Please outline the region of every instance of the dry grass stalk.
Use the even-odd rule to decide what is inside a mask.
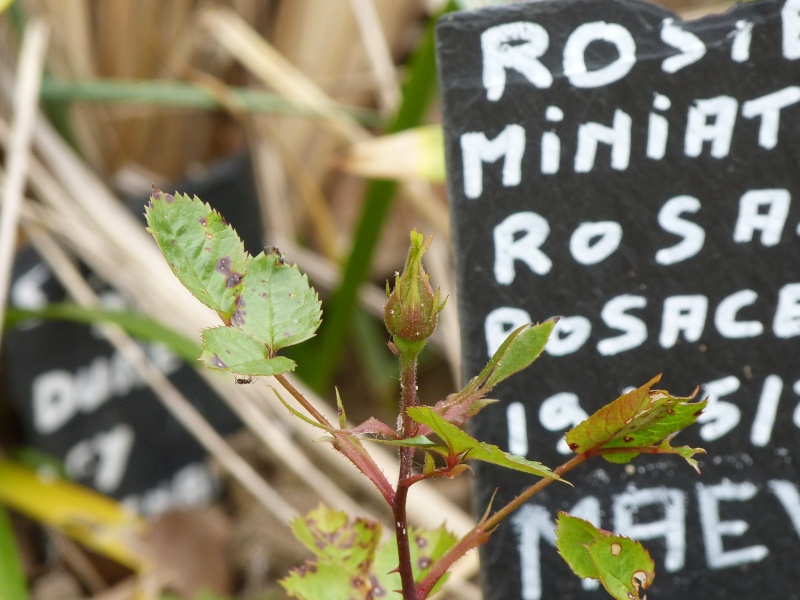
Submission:
[[[6,155],[7,172],[3,185],[0,212],[0,337],[2,334],[5,310],[15,249],[18,222],[28,168],[30,148],[38,109],[38,98],[49,32],[47,25],[43,21],[35,20],[27,28],[24,35],[17,73],[17,81],[13,88],[13,118]]]

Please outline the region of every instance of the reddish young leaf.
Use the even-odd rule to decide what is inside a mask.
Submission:
[[[708,401],[693,402],[694,395],[684,398],[671,396],[667,391],[650,389],[661,379],[658,375],[646,384],[621,396],[592,415],[567,433],[566,440],[570,448],[577,454],[588,452],[602,454],[609,462],[625,463],[641,452],[623,452],[625,448],[648,448],[651,453],[671,453],[681,455],[696,469],[698,464],[690,457],[703,449],[673,448],[668,442],[676,433],[695,422],[706,405]]]

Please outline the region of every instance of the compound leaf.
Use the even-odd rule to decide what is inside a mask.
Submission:
[[[651,585],[655,575],[653,561],[646,549],[636,541],[597,528],[588,521],[560,512],[557,519],[556,530],[556,543],[559,553],[578,576],[598,580],[611,595],[618,600],[640,599],[640,592]]]
[[[381,526],[377,522],[362,518],[357,518],[351,522],[346,513],[320,505],[309,513],[292,521],[291,527],[295,537],[324,562],[329,562],[349,571],[357,572],[365,570],[372,562],[381,537]]]
[[[577,454],[589,451],[597,451],[611,462],[621,463],[628,462],[639,453],[601,452],[604,450],[653,447],[660,453],[674,453],[683,456],[696,468],[696,463],[690,457],[703,449],[673,448],[667,443],[673,435],[695,422],[706,405],[706,401],[692,402],[694,397],[682,398],[674,397],[664,390],[651,390],[652,385],[659,381],[659,375],[646,384],[621,396],[596,412],[567,433],[566,440],[570,448]]]
[[[182,194],[171,195],[155,190],[145,211],[149,230],[153,235],[172,270],[185,287],[199,300],[219,313],[227,324],[235,308],[236,300],[241,294],[245,275],[250,258],[235,230],[223,220],[220,214],[196,197],[192,198]]]
[[[251,335],[265,344],[271,356],[280,349],[307,340],[314,335],[321,322],[321,304],[315,291],[310,285],[306,276],[300,273],[298,267],[288,265],[278,252],[261,253],[250,261],[249,270],[244,279],[244,289],[231,319],[232,325]]]
[[[209,368],[229,371],[236,374],[248,376],[269,376],[293,371],[297,365],[292,360],[281,356],[270,357],[267,348],[263,343],[252,336],[236,328],[222,326],[207,329],[202,332],[203,351],[200,357],[201,362]]]
[[[450,456],[459,457],[462,461],[468,459],[478,460],[541,477],[556,479],[561,479],[547,467],[538,462],[528,460],[523,457],[514,455],[503,451],[497,446],[476,440],[464,431],[444,419],[432,407],[409,407],[407,412],[415,421],[428,427],[441,438],[448,448]]]

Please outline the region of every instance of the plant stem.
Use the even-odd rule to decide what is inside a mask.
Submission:
[[[278,374],[273,377],[281,383],[281,384],[320,424],[330,429],[332,428],[331,423],[304,397],[302,393],[298,390],[287,380],[285,376],[281,374]]]
[[[416,600],[424,600],[439,580],[452,566],[457,560],[461,558],[469,551],[481,545],[487,541],[493,529],[497,527],[501,521],[523,505],[529,499],[556,480],[549,478],[542,478],[513,499],[490,517],[481,519],[472,530],[465,535],[436,562],[417,588]],[[589,457],[588,453],[582,453],[574,457],[554,470],[554,473],[560,477],[584,462]]]
[[[274,376],[281,384],[333,437],[333,447],[342,454],[362,473],[372,482],[390,505],[395,506],[395,492],[388,480],[374,460],[359,441],[353,435],[334,428],[328,419],[308,401],[302,393],[281,374]]]
[[[410,554],[406,509],[407,497],[410,484],[408,480],[412,473],[414,448],[401,447],[399,451],[400,459],[400,467],[398,481],[393,506],[399,562],[398,569],[401,579],[404,600],[416,600],[417,596]],[[417,355],[410,356],[404,352],[400,354],[401,384],[400,433],[401,440],[412,436],[415,424],[409,415],[407,409],[417,404],[417,387],[416,383],[417,367]]]
[[[535,484],[526,489],[507,504],[483,522],[485,530],[489,531],[497,526],[504,519],[524,504],[528,500],[550,484],[557,480],[549,478],[542,478]],[[570,471],[584,462],[588,457],[587,453],[582,453],[575,456],[571,459],[554,470],[554,473],[560,477]]]

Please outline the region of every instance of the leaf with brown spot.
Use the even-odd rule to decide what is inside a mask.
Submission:
[[[154,191],[145,212],[149,230],[154,237],[174,273],[187,289],[202,302],[218,312],[226,323],[234,311],[236,299],[242,292],[244,278],[250,258],[235,230],[224,222],[221,216],[207,204],[196,197],[190,199],[187,195],[179,194],[172,196],[159,191]]]
[[[313,337],[321,322],[321,304],[315,291],[310,285],[306,276],[300,273],[298,267],[288,265],[281,255],[273,253],[267,254],[261,253],[250,262],[249,270],[244,279],[244,288],[240,304],[233,316],[234,324],[266,345],[271,356],[282,348],[296,344]]]
[[[652,386],[661,379],[658,375],[646,384],[621,396],[596,412],[567,433],[566,440],[570,448],[577,454],[588,452],[600,453],[608,462],[625,463],[637,456],[638,452],[623,452],[624,448],[648,448],[654,453],[669,453],[681,455],[696,469],[698,464],[691,458],[692,454],[703,452],[703,449],[673,448],[668,441],[680,431],[695,422],[707,404],[706,400],[694,402],[694,395],[687,397],[675,397],[662,390],[652,390]]]
[[[648,551],[638,542],[627,537],[616,535],[596,527],[592,523],[559,511],[556,527],[556,543],[558,551],[577,576],[598,580],[616,600],[640,599],[640,592],[651,585],[655,576],[654,563]]]
[[[282,356],[270,357],[264,344],[246,333],[233,327],[222,326],[204,330],[202,334],[203,350],[199,360],[208,368],[226,370],[241,376],[270,376],[293,371],[297,365],[292,360]]]

